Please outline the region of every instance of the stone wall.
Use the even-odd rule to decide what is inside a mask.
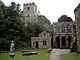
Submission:
[[[73,38],[74,38],[73,24],[74,25],[74,22],[56,22],[56,23],[53,23],[53,44],[55,44],[55,43],[59,45],[58,48],[69,48],[70,46],[72,41],[73,41]],[[63,46],[62,40],[66,40],[64,41],[65,42],[65,45]],[[69,44],[69,41],[70,41],[70,44]],[[57,41],[59,39],[59,41]],[[70,40],[68,41],[68,40]],[[70,41],[71,40],[71,41]]]
[[[23,15],[25,22],[26,25],[27,23],[28,22],[36,22],[37,20],[37,15],[38,17],[37,11],[37,7],[35,3],[34,2],[32,3],[27,3],[23,5]]]
[[[40,36],[38,37],[31,37],[31,42],[32,48],[51,48],[51,38],[50,34],[44,31],[38,35]]]
[[[75,19],[76,25],[76,29],[77,41],[77,49],[79,53],[80,51],[80,4],[74,9]]]

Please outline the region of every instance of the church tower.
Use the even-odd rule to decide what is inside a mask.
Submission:
[[[25,21],[25,25],[27,25],[28,22],[37,22],[37,15],[38,17],[37,11],[37,7],[35,3],[34,2],[32,3],[27,3],[23,5],[23,17]]]

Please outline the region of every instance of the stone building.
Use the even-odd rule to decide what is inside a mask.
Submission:
[[[32,3],[27,3],[23,5],[23,15],[25,23],[29,22],[38,21],[36,20],[37,18],[37,7],[35,3],[34,2]]]
[[[75,21],[73,22],[57,22],[53,23],[53,27],[50,22],[45,16],[40,14],[40,13],[37,9],[37,7],[35,3],[34,2],[32,3],[27,3],[23,5],[23,19],[26,27],[28,22],[32,23],[36,23],[41,25],[45,28],[47,28],[47,30],[53,31],[53,39],[51,42],[51,37],[49,33],[46,32],[45,31],[40,34],[39,33],[39,37],[31,37],[31,40],[32,48],[50,48],[51,46],[52,41],[54,43],[52,45],[58,48],[71,48],[69,47],[74,45],[73,44],[75,41],[76,39],[77,41],[78,50],[80,51],[80,4],[74,9],[75,19]],[[49,34],[49,37],[48,35]]]
[[[23,14],[22,12],[23,16],[23,20],[25,24],[25,28],[26,27],[28,26],[28,22],[31,23],[37,23],[39,25],[45,27],[43,28],[51,31],[51,28],[52,26],[50,22],[45,16],[40,14],[40,11],[37,10],[37,7],[35,3],[33,2],[31,3],[27,3],[23,5]]]
[[[74,33],[73,28],[74,22],[56,22],[54,23],[53,24],[53,43],[54,47],[61,48],[69,48],[70,47],[72,40],[73,42],[74,37]]]
[[[79,53],[80,51],[80,3],[74,10],[75,17],[76,29],[76,37],[75,35],[77,42],[77,49]]]
[[[36,22],[37,22],[38,18],[37,20],[38,16],[39,14],[40,16],[40,13],[37,9],[37,7],[35,3],[33,2],[31,3],[27,3],[23,5],[23,19],[25,23],[25,27],[26,26],[28,22],[33,22],[31,23]]]
[[[38,35],[40,36],[38,37],[31,37],[31,44],[32,48],[51,48],[51,38],[50,34],[44,31]]]
[[[39,24],[40,24],[48,29],[48,30],[53,31],[53,36],[53,40],[51,40],[52,37],[51,37],[48,39],[46,38],[48,37],[45,38],[46,34],[44,37],[44,33],[39,34],[39,37],[31,37],[31,40],[32,48],[48,48],[52,47],[52,45],[58,48],[70,48],[71,42],[72,42],[74,38],[74,34],[73,25],[76,23],[72,22],[57,22],[53,23],[53,27],[50,22],[45,16],[40,14],[37,10],[37,7],[35,3],[33,2],[34,3],[30,3],[24,4],[23,12],[23,16],[25,21],[25,24],[27,24],[27,22],[33,22],[31,23],[35,22]],[[48,42],[47,45],[43,45],[43,40],[44,40],[49,40],[49,44]],[[42,39],[43,37],[44,39]]]
[[[23,12],[21,18],[25,24],[26,27],[28,22],[32,23],[36,23],[41,25],[45,27],[44,28],[46,27],[48,30],[53,31],[53,37],[50,37],[52,36],[48,33],[44,31],[38,35],[40,36],[38,37],[31,37],[31,42],[32,48],[51,48],[52,47],[51,44],[52,43],[53,46],[59,48],[71,48],[69,47],[74,45],[73,44],[77,39],[77,49],[80,53],[80,4],[74,9],[75,19],[75,21],[73,22],[57,22],[53,23],[53,27],[50,22],[45,16],[40,14],[40,13],[37,9],[37,7],[35,3],[34,2],[32,3],[27,3],[23,5]],[[0,6],[4,4],[1,0],[0,1]],[[51,39],[51,38],[53,38],[52,42]]]
[[[23,5],[23,13],[22,14],[23,14],[23,20],[25,24],[25,27],[27,27],[28,26],[28,23],[33,23],[34,24],[37,23],[39,26],[44,28],[44,31],[46,30],[47,31],[51,32],[52,31],[52,26],[50,22],[45,16],[40,14],[40,11],[37,10],[37,7],[36,4],[33,2],[32,3],[27,3]],[[47,32],[43,32],[41,34],[39,34],[39,37],[31,37],[31,44],[32,44],[32,48],[48,48],[51,47],[51,42],[50,41],[51,41],[51,37],[50,38],[46,38],[49,37],[47,34],[48,34]],[[45,34],[44,36],[43,34]],[[49,43],[48,40],[49,40]],[[50,35],[50,34],[49,35]]]

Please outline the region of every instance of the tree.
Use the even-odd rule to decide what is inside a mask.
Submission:
[[[25,42],[26,41],[26,37],[25,38],[26,34],[25,34],[24,29],[25,27],[24,27],[24,24],[21,22],[21,19],[20,19],[21,17],[20,16],[21,14],[20,13],[21,11],[20,11],[20,5],[15,3],[15,2],[12,2],[10,6],[5,6],[5,5],[0,6],[1,9],[0,9],[0,46],[2,46],[2,47],[0,47],[0,49],[3,49],[3,50],[9,49],[9,45],[11,40],[12,41],[12,40],[15,41],[16,47],[20,47],[20,46],[23,46],[23,44],[21,44],[21,42]],[[18,46],[19,43],[19,46]],[[18,42],[18,43],[17,42]],[[16,43],[17,43],[17,44]]]
[[[58,22],[72,22],[73,21],[71,17],[69,17],[66,15],[62,15],[58,20]]]

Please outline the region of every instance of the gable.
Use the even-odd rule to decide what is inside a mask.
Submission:
[[[38,35],[40,36],[38,37],[50,36],[50,34],[45,31],[44,31]]]

